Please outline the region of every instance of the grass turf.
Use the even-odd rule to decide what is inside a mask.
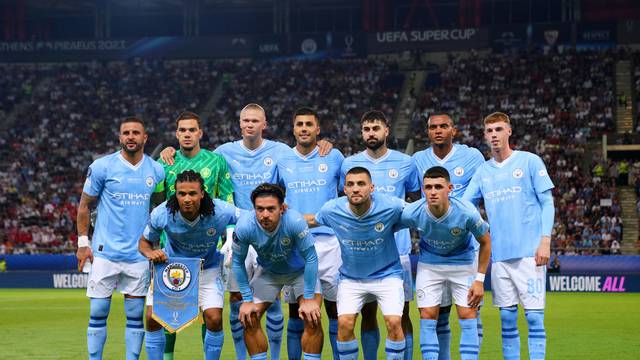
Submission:
[[[640,359],[640,294],[560,293],[548,293],[545,321],[547,332],[547,359],[594,359],[607,358],[617,360]],[[83,290],[37,289],[0,289],[0,359],[86,359],[86,328],[88,321],[88,301]],[[118,294],[114,296],[108,323],[108,337],[104,355],[105,359],[124,359],[124,329],[123,296]],[[480,358],[489,359],[501,359],[499,314],[497,309],[486,305],[482,311],[484,338]],[[203,358],[199,325],[193,325],[179,334],[176,345],[176,360]],[[225,308],[225,342],[221,359],[234,359],[235,355],[228,325],[228,312]],[[414,359],[420,359],[419,346],[419,326],[417,310],[413,306],[412,313],[414,329]],[[459,340],[459,326],[452,315],[452,359],[459,359],[456,345]],[[526,322],[520,310],[519,325],[521,330],[522,358],[527,359]],[[325,330],[325,342],[322,359],[332,359],[326,328],[326,317],[323,326]],[[382,345],[379,350],[379,358],[384,358],[384,323],[380,317]],[[282,358],[286,358],[286,345],[283,334]],[[487,294],[486,304],[490,304],[490,294]],[[147,359],[143,349],[142,359]],[[288,310],[285,305],[285,319]]]

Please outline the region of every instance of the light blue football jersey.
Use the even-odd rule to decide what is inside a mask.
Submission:
[[[492,248],[492,261],[501,261],[534,256],[542,235],[542,220],[541,216],[542,208],[536,194],[546,191],[554,187],[543,162],[537,155],[523,151],[515,151],[504,161],[498,164],[493,158],[480,166],[474,175],[464,195],[463,199],[475,202],[483,197],[491,230]]]
[[[146,260],[138,251],[138,242],[143,232],[149,218],[150,198],[157,184],[164,180],[164,171],[162,165],[145,155],[137,165],[131,165],[119,151],[96,160],[90,165],[83,190],[88,195],[98,197],[97,210],[97,217],[93,234],[92,249],[94,256],[102,257],[112,261],[137,262]]]
[[[361,216],[355,215],[350,208],[347,197],[341,197],[330,201],[323,205],[320,210],[315,216],[317,223],[332,227],[340,243],[342,263],[339,271],[342,276],[354,279],[373,279],[394,276],[402,277],[403,270],[400,263],[398,249],[395,243],[394,230],[400,223],[404,201],[396,197],[375,193],[372,197],[372,203],[370,209]]]
[[[226,143],[220,146],[214,151],[224,157],[228,164],[234,191],[234,204],[241,209],[253,209],[253,205],[250,198],[251,192],[259,185],[263,183],[277,183],[277,175],[276,158],[280,155],[290,150],[289,145],[264,139],[262,143],[256,150],[251,150],[245,147],[242,140]]]
[[[404,200],[407,192],[416,192],[421,188],[415,165],[411,157],[398,151],[389,149],[386,154],[376,160],[372,158],[364,151],[349,157],[345,159],[342,166],[340,188],[342,190],[344,186],[345,176],[349,169],[358,166],[363,167],[369,170],[376,192],[397,197]],[[396,242],[400,255],[408,255],[411,251],[411,239],[409,229],[399,230],[395,236]]]
[[[421,200],[408,204],[403,211],[401,224],[416,229],[420,234],[420,254],[419,261],[428,264],[435,264],[456,265],[473,263],[475,255],[474,237],[479,238],[487,232],[489,227],[472,203],[454,198],[449,198],[450,204],[448,211],[441,218],[437,218],[428,210],[426,198],[422,198]]]
[[[445,158],[441,159],[435,155],[432,147],[414,153],[412,157],[416,166],[419,184],[423,184],[423,174],[430,168],[436,166],[443,166],[449,173],[451,182],[453,186],[453,190],[450,197],[461,198],[468,184],[478,167],[483,164],[485,160],[481,152],[475,148],[459,144],[453,144],[452,148]],[[424,191],[421,192],[424,198]]]
[[[286,190],[286,197],[285,201],[289,207],[305,214],[315,214],[323,204],[332,199],[338,198],[337,190],[340,177],[340,170],[344,157],[337,149],[332,149],[328,155],[323,157],[319,156],[317,147],[310,153],[305,156],[299,153],[294,147],[277,159],[279,182]],[[325,225],[310,229],[312,234],[319,234],[334,235],[333,230]]]
[[[204,217],[200,216],[193,221],[186,220],[177,210],[173,215],[167,207],[165,202],[159,205],[152,211],[149,223],[144,230],[144,238],[152,242],[159,242],[161,234],[164,230],[167,236],[164,251],[170,257],[181,257],[200,258],[204,259],[204,268],[206,269],[218,266],[220,262],[220,254],[217,249],[218,237],[224,233],[227,225],[232,225],[236,223],[241,210],[226,202],[214,198],[214,214]]]
[[[303,271],[305,266],[305,261],[301,253],[314,245],[313,237],[310,233],[306,221],[300,213],[292,209],[288,209],[281,217],[277,228],[271,233],[266,232],[258,221],[254,212],[247,212],[241,215],[235,228],[233,250],[237,254],[246,254],[250,245],[254,248],[257,254],[257,261],[260,266],[271,272],[278,274],[288,274]]]

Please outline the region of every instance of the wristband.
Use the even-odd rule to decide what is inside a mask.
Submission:
[[[483,273],[477,273],[476,276],[475,281],[478,281],[484,283],[485,278],[485,274]]]
[[[87,235],[82,235],[78,236],[78,248],[83,247],[90,247],[91,245],[91,244]]]

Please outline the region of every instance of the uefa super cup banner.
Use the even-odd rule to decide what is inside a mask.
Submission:
[[[202,268],[202,260],[198,258],[176,258],[169,258],[167,262],[153,265],[153,280],[152,284],[153,296],[153,318],[171,333],[177,332],[187,327],[197,319],[199,314],[198,294],[199,290],[199,281]]]

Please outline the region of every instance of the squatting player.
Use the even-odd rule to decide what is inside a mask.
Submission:
[[[203,178],[205,191],[213,198],[218,198],[233,204],[233,189],[227,164],[222,156],[205,149],[201,149],[200,142],[203,135],[199,116],[195,113],[186,111],[179,114],[176,120],[176,137],[179,143],[180,149],[175,155],[174,163],[170,165],[159,159],[164,168],[166,176],[165,181],[159,183],[154,192],[152,199],[153,204],[156,205],[171,197],[175,192],[175,184],[177,175],[188,169],[197,171]],[[167,338],[164,359],[169,360],[173,359],[176,337],[176,333],[164,332]],[[202,336],[203,342],[206,334],[206,325],[202,324]],[[165,238],[163,234],[160,242],[163,247]]]
[[[204,342],[204,352],[206,360],[219,359],[223,343],[224,335],[222,328],[222,311],[224,300],[224,291],[220,255],[217,246],[219,235],[223,233],[228,225],[236,223],[239,212],[234,206],[217,199],[212,199],[205,189],[205,181],[200,174],[192,170],[185,170],[177,175],[175,182],[175,191],[168,201],[161,204],[152,211],[150,220],[139,242],[139,251],[148,259],[157,263],[167,262],[167,257],[185,257],[200,258],[204,260],[199,289],[199,303],[204,316],[206,331]],[[148,358],[152,360],[162,360],[165,347],[165,337],[161,325],[152,318],[153,294],[150,290],[147,296],[146,337],[145,341]],[[153,245],[159,243],[162,232],[167,235],[163,249],[154,250]]]
[[[246,345],[252,360],[267,360],[267,342],[260,324],[260,320],[265,310],[276,300],[284,286],[290,286],[294,298],[298,301],[299,307],[298,313],[305,323],[302,338],[302,348],[305,359],[320,359],[323,340],[320,309],[322,301],[317,273],[318,269],[317,255],[314,246],[314,240],[302,215],[293,209],[284,212],[284,190],[278,185],[265,183],[260,185],[250,194],[255,210],[240,217],[235,230],[233,244],[233,270],[242,295],[243,303],[240,308],[239,319],[245,328],[244,335]],[[258,267],[250,282],[244,265],[249,246],[253,247],[257,254]]]
[[[431,146],[424,150],[416,152],[412,157],[416,166],[419,178],[422,182],[422,177],[427,170],[434,166],[442,166],[448,171],[453,188],[450,197],[461,198],[476,169],[486,161],[480,151],[475,148],[452,143],[457,132],[453,119],[449,115],[442,113],[437,113],[430,116],[427,123],[427,132]],[[445,285],[439,311],[437,329],[438,341],[440,349],[439,354],[439,360],[450,360],[450,350],[451,332],[449,322],[449,317],[452,303],[451,290]],[[481,319],[479,313],[477,318],[478,326],[478,333],[480,345],[482,344],[483,331]]]
[[[492,263],[491,280],[494,306],[500,308],[502,331],[503,357],[510,360],[520,358],[520,342],[517,324],[517,304],[522,303],[529,328],[528,342],[530,359],[544,359],[546,350],[546,337],[544,323],[546,268],[550,254],[550,236],[554,221],[554,207],[552,193],[553,184],[540,157],[529,152],[512,150],[509,145],[509,138],[512,132],[510,120],[507,114],[495,112],[484,118],[484,135],[491,148],[492,158],[477,169],[464,195],[464,199],[476,201],[483,197],[491,229],[492,245]]]
[[[325,202],[337,198],[337,190],[340,177],[340,169],[344,156],[337,150],[333,148],[327,156],[320,157],[317,139],[320,132],[320,123],[317,113],[311,108],[302,107],[296,110],[293,117],[293,129],[296,145],[280,156],[277,161],[279,182],[286,190],[285,201],[288,207],[304,214],[316,213]],[[325,308],[329,321],[329,336],[334,355],[334,359],[338,359],[336,344],[337,330],[337,311],[336,307],[338,271],[340,264],[340,246],[333,230],[325,226],[309,229],[313,237],[318,258],[318,275],[321,285]],[[303,330],[303,322],[297,315],[298,311],[296,299],[287,299],[290,303],[289,319],[287,327],[287,347],[288,359],[296,360],[301,358],[300,338]]]
[[[376,192],[385,194],[403,199],[413,200],[419,198],[420,181],[411,157],[398,151],[387,148],[386,141],[389,134],[389,127],[384,112],[373,110],[365,113],[361,119],[361,128],[362,138],[366,146],[366,150],[345,159],[342,166],[342,181],[348,170],[356,166],[360,166],[369,169]],[[395,237],[403,269],[405,306],[403,312],[402,322],[403,330],[408,348],[413,348],[413,329],[409,314],[409,303],[413,298],[413,286],[411,266],[409,256],[412,247],[409,229],[404,229],[396,232]],[[363,312],[362,335],[362,343],[365,360],[373,360],[377,358],[377,351],[379,340],[379,335],[376,320],[376,311],[370,311],[369,304]],[[405,359],[412,359],[412,352],[405,352]]]
[[[357,315],[366,303],[377,302],[383,314],[387,328],[388,336],[385,345],[386,359],[403,360],[406,347],[401,321],[404,305],[403,271],[394,236],[394,227],[399,226],[404,204],[403,200],[377,192],[373,196],[374,188],[369,171],[362,167],[354,167],[346,173],[344,190],[346,196],[329,201],[314,215],[308,214],[306,218],[311,226],[323,225],[332,227],[340,243],[342,264],[340,268],[340,281],[338,287],[337,309],[338,313],[338,335],[337,344],[340,360],[358,360],[358,344],[354,332]]]
[[[424,360],[437,360],[439,351],[436,323],[444,289],[451,290],[455,302],[461,327],[460,354],[462,360],[471,360],[478,359],[479,343],[477,328],[476,310],[483,296],[484,278],[490,256],[490,241],[487,224],[472,203],[449,197],[453,189],[448,172],[444,167],[436,166],[427,170],[423,176],[423,188],[426,198],[407,205],[402,213],[402,224],[418,230],[420,234],[420,255],[416,281],[417,303],[420,313],[420,347]],[[480,251],[478,265],[474,266],[476,256],[472,234],[480,244]]]
[[[88,280],[87,295],[90,299],[90,319],[87,332],[87,344],[90,359],[101,359],[107,335],[106,325],[111,303],[111,297],[116,288],[125,295],[124,306],[127,319],[125,333],[126,359],[138,359],[144,336],[143,322],[144,300],[149,282],[148,262],[137,250],[138,242],[149,217],[150,197],[156,185],[164,179],[163,167],[144,154],[144,146],[147,140],[147,135],[142,120],[130,116],[121,122],[119,136],[121,150],[96,160],[90,165],[79,204],[77,217],[78,245],[77,257],[81,270],[87,261],[92,262]],[[92,244],[88,241],[88,232],[90,213],[89,206],[98,199],[98,210]]]

